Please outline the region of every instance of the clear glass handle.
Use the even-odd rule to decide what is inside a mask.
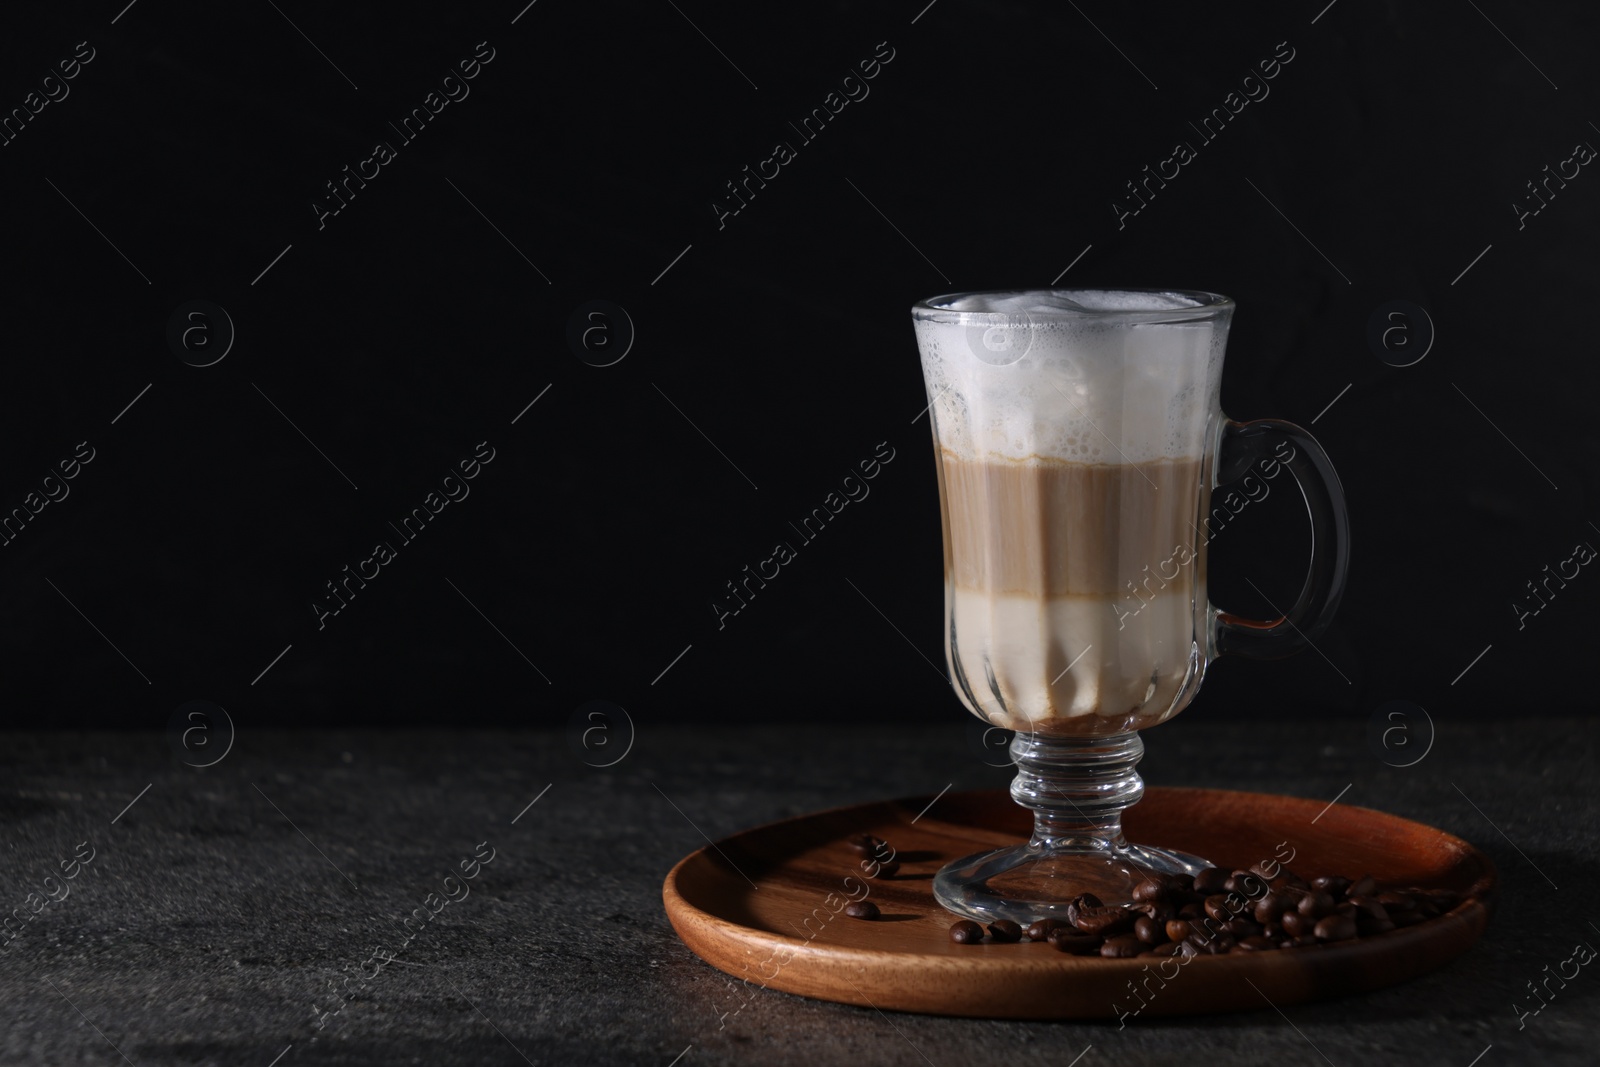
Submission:
[[[1223,427],[1216,466],[1218,485],[1236,481],[1259,465],[1265,477],[1274,477],[1276,464],[1287,470],[1297,482],[1311,518],[1313,541],[1310,562],[1304,584],[1294,604],[1285,614],[1271,620],[1253,620],[1211,607],[1211,642],[1213,655],[1239,655],[1260,659],[1282,658],[1305,648],[1330,623],[1345,590],[1349,557],[1349,520],[1342,486],[1324,449],[1307,430],[1287,421],[1264,419],[1241,423],[1230,420]]]

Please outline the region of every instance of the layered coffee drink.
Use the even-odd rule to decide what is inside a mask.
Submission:
[[[950,311],[975,313],[970,322],[917,322],[933,417],[944,535],[947,658],[956,690],[970,709],[1001,728],[1065,735],[1102,736],[1153,726],[1187,705],[1205,667],[1208,626],[1202,524],[1210,497],[1209,455],[1224,339],[1211,323],[1163,313],[1194,305],[1178,294],[1057,291],[1048,294],[977,294],[951,303]],[[1087,311],[1127,310],[1114,330],[1092,316],[1076,319],[1058,312],[1079,307]]]
[[[1192,878],[1213,864],[1187,852],[1126,839],[1121,816],[1145,791],[1135,767],[1145,750],[1139,731],[1170,718],[1190,704],[1214,655],[1278,658],[1308,646],[1339,604],[1348,568],[1348,519],[1338,479],[1325,452],[1304,429],[1281,420],[1230,421],[1219,407],[1220,377],[1233,302],[1220,294],[1195,291],[1054,289],[950,294],[921,301],[912,308],[933,430],[943,528],[946,654],[953,686],[969,711],[1011,730],[1012,798],[1034,814],[1029,839],[953,860],[933,877],[933,895],[946,908],[976,922],[1058,920],[1081,925],[1083,893],[1111,906],[1131,903],[1147,883],[1172,874]],[[1231,478],[1255,464],[1287,469],[1305,501],[1313,532],[1311,560],[1297,600],[1277,619],[1252,619],[1219,610],[1207,601],[1204,526],[1217,476]]]

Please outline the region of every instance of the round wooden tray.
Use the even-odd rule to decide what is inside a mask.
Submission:
[[[1124,817],[1129,840],[1200,854],[1220,866],[1239,869],[1295,851],[1289,866],[1301,873],[1371,874],[1382,885],[1448,888],[1474,897],[1439,918],[1356,941],[1267,952],[1172,959],[1073,957],[1040,943],[957,945],[947,938],[952,917],[931,896],[931,876],[947,861],[1026,838],[1032,818],[1002,790],[948,794],[932,805],[926,796],[815,813],[739,833],[687,856],[671,870],[662,888],[667,915],[680,938],[702,959],[745,983],[735,988],[744,1000],[763,987],[833,1001],[892,1010],[994,1018],[1123,1018],[1258,1009],[1355,993],[1395,984],[1440,966],[1473,946],[1485,928],[1496,877],[1489,859],[1469,844],[1434,828],[1369,809],[1290,797],[1215,790],[1152,788]],[[866,831],[892,844],[903,867],[892,880],[867,880],[845,839]],[[850,919],[840,909],[866,887],[883,914],[877,922]]]

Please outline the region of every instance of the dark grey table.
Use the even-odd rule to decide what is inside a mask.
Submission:
[[[4,1064],[381,1064],[670,1063],[1028,1064],[1135,1065],[1186,1062],[1242,1064],[1594,1064],[1600,963],[1567,982],[1538,1013],[1525,983],[1542,979],[1583,941],[1598,947],[1595,718],[1518,717],[1499,724],[1440,722],[1433,750],[1415,767],[1387,767],[1369,747],[1365,721],[1218,723],[1193,712],[1148,734],[1144,775],[1151,783],[1230,786],[1332,799],[1372,806],[1439,826],[1481,846],[1501,869],[1502,904],[1480,946],[1440,972],[1364,997],[1221,1017],[1117,1025],[972,1021],[874,1012],[766,991],[719,1030],[719,1017],[739,1003],[729,981],[691,955],[674,936],[660,908],[660,881],[673,862],[711,838],[763,821],[866,799],[1005,784],[1005,772],[983,767],[958,716],[939,712],[923,730],[823,727],[639,730],[630,753],[610,770],[589,768],[567,732],[241,734],[225,759],[197,770],[161,735],[10,735],[3,749],[4,907],[32,917],[0,956]],[[465,860],[474,879],[445,883]],[[432,921],[403,923],[419,907]]]

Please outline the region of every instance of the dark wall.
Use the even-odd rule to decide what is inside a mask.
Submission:
[[[1189,714],[1369,714],[1391,698],[1417,702],[1438,719],[1517,707],[1588,708],[1600,578],[1584,566],[1536,616],[1524,585],[1600,539],[1591,314],[1600,183],[1573,148],[1597,144],[1593,8],[1346,1],[1230,8],[939,2],[755,7],[704,3],[387,5],[348,12],[299,3],[207,6],[66,4],[0,40],[0,108],[61,97],[12,127],[0,157],[6,224],[8,352],[0,395],[0,508],[18,508],[83,441],[94,456],[0,551],[7,726],[161,726],[191,699],[222,705],[241,729],[334,723],[563,724],[591,699],[619,703],[638,722],[962,717],[943,675],[938,509],[909,304],[939,291],[1061,284],[1205,287],[1238,300],[1222,398],[1229,415],[1311,422],[1341,473],[1355,528],[1349,595],[1317,651],[1274,664],[1222,661]],[[1298,500],[1282,491],[1243,517],[1213,545],[1212,593],[1228,609],[1263,615],[1297,586],[1309,535]],[[719,624],[710,603],[880,445],[894,455],[871,485],[741,613]],[[476,451],[493,457],[411,544],[390,529]],[[320,618],[312,603],[385,540],[397,554],[339,613]],[[876,54],[875,75],[809,144],[791,127]],[[395,127],[464,60],[493,52],[410,142]],[[781,141],[796,154],[736,215],[723,187]],[[1183,140],[1196,154],[1137,214],[1125,187]],[[622,361],[601,367],[628,333],[614,310],[584,348],[568,335],[576,312],[595,299],[623,307],[635,336]],[[1386,349],[1368,342],[1373,313],[1393,300],[1424,309],[1437,337],[1413,366],[1430,327],[1412,310]],[[1235,92],[1256,96],[1208,143],[1191,127]],[[1540,209],[1525,185],[1548,167],[1578,171]],[[348,167],[378,171],[339,207],[324,188]],[[168,336],[175,311],[209,301],[188,340]],[[70,82],[41,79],[90,48]],[[381,140],[395,158],[366,165]]]

